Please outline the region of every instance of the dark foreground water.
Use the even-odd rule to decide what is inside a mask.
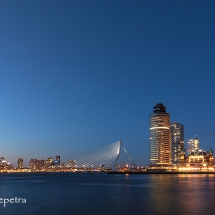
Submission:
[[[26,199],[26,203],[7,203],[5,208],[3,203],[0,203],[0,215],[56,215],[116,215],[125,215],[129,214],[136,215],[142,214],[149,215],[163,214],[167,215],[180,214],[184,215],[189,214],[195,215],[202,214],[215,214],[215,176],[210,174],[200,175],[120,175],[111,175],[104,173],[37,173],[33,174],[29,173],[27,174],[0,174],[0,198],[9,199],[16,197]]]

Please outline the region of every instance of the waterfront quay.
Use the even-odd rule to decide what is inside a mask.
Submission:
[[[204,167],[181,166],[165,165],[167,166],[151,165],[149,166],[140,167],[136,166],[129,166],[113,168],[109,167],[110,168],[99,168],[73,167],[52,167],[40,169],[28,168],[24,168],[20,169],[16,168],[12,169],[0,169],[0,173],[38,173],[42,172],[46,173],[63,172],[69,172],[73,173],[78,172],[89,172],[93,173],[100,172],[106,172],[110,174],[214,174],[215,172],[215,167],[213,166]]]
[[[124,175],[133,174],[215,174],[215,172],[213,171],[147,171],[143,172],[139,171],[134,172],[134,171],[121,172],[115,171],[111,171],[107,173],[110,174],[126,174]]]

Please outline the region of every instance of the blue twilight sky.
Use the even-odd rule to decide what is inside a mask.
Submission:
[[[18,156],[23,157],[26,165],[31,158],[45,159],[56,154],[61,154],[61,161],[67,161],[112,143],[122,138],[123,143],[135,163],[139,165],[145,165],[149,163],[149,115],[153,110],[155,104],[161,102],[166,106],[172,122],[177,121],[185,125],[185,140],[192,138],[196,135],[200,138],[200,147],[207,151],[211,146],[215,151],[215,136],[209,136],[210,132],[215,132],[215,1],[183,0],[170,1],[166,0],[134,0],[87,0],[75,1],[37,0],[33,1],[21,0],[1,0],[0,5],[0,146],[2,155],[16,166]]]

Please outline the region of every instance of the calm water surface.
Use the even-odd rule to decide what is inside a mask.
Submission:
[[[113,215],[117,214],[129,215],[131,214],[136,215],[150,215],[163,214],[167,215],[180,214],[184,215],[189,214],[195,215],[202,214],[215,214],[215,176],[210,174],[200,175],[113,175],[109,175],[105,173],[30,173],[26,174],[0,174],[0,198],[24,198],[28,201],[25,203],[8,203],[5,208],[3,204],[0,204],[0,215],[56,215]]]

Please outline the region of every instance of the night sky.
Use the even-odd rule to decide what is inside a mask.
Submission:
[[[16,166],[18,157],[23,157],[25,166],[31,158],[45,159],[60,154],[62,161],[67,161],[122,139],[123,144],[136,164],[141,165],[149,164],[149,116],[153,111],[153,105],[161,102],[166,106],[172,122],[176,121],[185,125],[185,141],[196,136],[200,139],[200,147],[204,150],[215,149],[215,136],[208,135],[215,132],[215,1],[183,0],[170,1],[166,0],[141,1],[111,0],[91,0],[61,1],[49,0],[21,1],[1,0],[0,5],[0,141],[1,155]]]

